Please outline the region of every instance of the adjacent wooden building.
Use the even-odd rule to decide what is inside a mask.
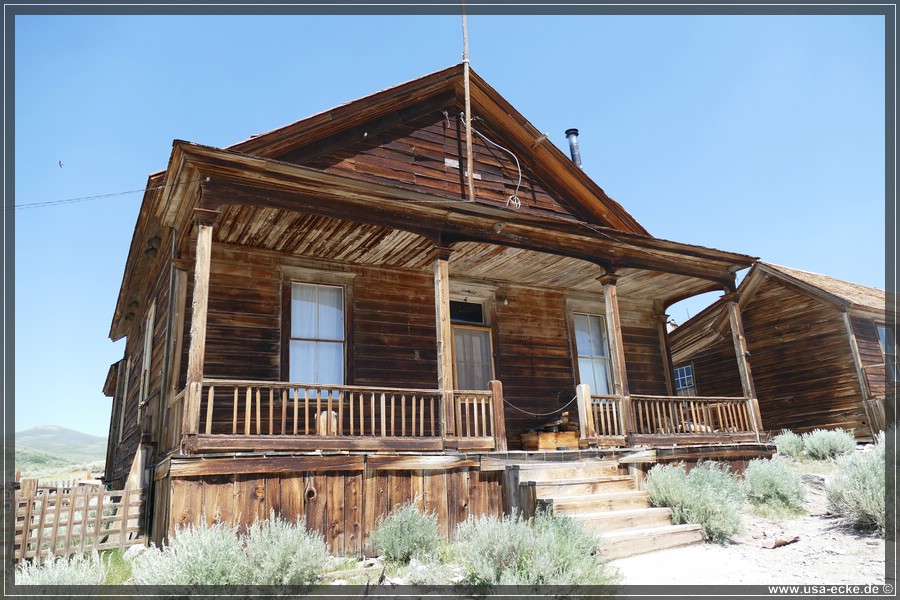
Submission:
[[[175,140],[166,170],[150,176],[132,240],[111,328],[111,340],[127,338],[123,359],[110,368],[105,390],[113,399],[106,481],[113,487],[139,483],[148,489],[150,526],[157,541],[179,524],[216,517],[246,523],[273,510],[323,531],[335,551],[360,552],[376,519],[392,507],[415,498],[437,514],[449,534],[467,516],[507,511],[518,493],[505,484],[517,460],[536,460],[523,449],[522,435],[568,413],[578,430],[577,448],[540,454],[540,459],[641,448],[724,444],[735,457],[760,452],[759,415],[742,358],[743,388],[724,398],[675,397],[665,329],[665,308],[678,300],[712,290],[735,291],[735,272],[750,265],[754,257],[655,238],[465,63],[416,79],[222,149]],[[741,345],[739,305],[729,305],[735,343]]]
[[[885,313],[886,292],[826,276],[758,261],[740,284],[736,297],[742,313],[752,375],[765,429],[775,432],[786,429],[801,433],[817,428],[853,430],[859,440],[869,440],[885,427],[886,377],[897,378],[896,347]],[[740,392],[741,386],[723,300],[715,303],[669,333],[673,362],[689,393],[726,395]]]

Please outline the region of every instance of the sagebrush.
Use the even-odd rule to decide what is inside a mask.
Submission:
[[[770,459],[754,459],[749,462],[744,474],[745,488],[748,500],[760,511],[764,513],[771,512],[776,515],[785,514],[797,514],[803,511],[803,505],[806,495],[806,489],[799,474],[790,468],[786,460],[776,455]]]
[[[779,454],[792,458],[797,459],[801,458],[804,450],[804,445],[803,438],[799,435],[787,429],[783,429],[781,433],[773,438],[773,441]]]
[[[477,586],[512,585],[606,585],[618,582],[618,573],[609,567],[601,556],[598,539],[571,518],[540,512],[532,519],[525,519],[517,515],[507,515],[502,518],[484,517],[468,520],[460,525],[453,546],[453,554],[463,570],[464,583]]]
[[[855,450],[856,446],[855,435],[840,428],[830,430],[816,429],[803,435],[803,447],[806,454],[811,458],[817,460],[824,460],[847,454]]]
[[[645,486],[652,505],[672,508],[672,519],[675,524],[692,523],[701,525],[701,533],[706,540],[722,543],[742,530],[742,512],[745,501],[745,496],[736,474],[732,473],[726,464],[715,461],[702,461],[688,473],[682,464],[666,465],[657,463],[648,473]]]
[[[427,514],[421,511],[413,501],[403,505],[384,518],[378,521],[370,536],[370,542],[382,555],[388,561],[407,564],[411,559],[426,560],[434,557],[446,540],[440,532],[437,517],[432,513]]]
[[[849,523],[858,528],[885,531],[885,492],[886,488],[885,435],[881,432],[872,451],[855,453],[842,456],[837,459],[837,468],[826,489],[826,494],[829,510],[847,519]]]
[[[298,585],[314,583],[329,554],[322,536],[308,531],[302,522],[288,523],[272,512],[267,520],[253,524],[244,535],[238,535],[237,527],[218,522],[208,525],[201,519],[201,525],[178,529],[168,545],[158,548],[153,546],[132,560],[132,576],[135,584],[152,585]]]
[[[14,580],[16,585],[39,585],[43,586],[70,585],[100,585],[104,583],[107,575],[107,565],[95,552],[85,556],[77,555],[70,558],[62,557],[50,557],[39,560],[25,561],[16,568]]]

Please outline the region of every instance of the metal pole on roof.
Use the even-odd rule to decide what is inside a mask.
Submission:
[[[466,155],[467,191],[468,201],[473,202],[475,198],[474,185],[474,168],[471,114],[470,89],[470,74],[467,25],[465,7],[465,3],[461,1],[463,36],[463,42],[464,46],[463,53],[464,81],[465,115]]]

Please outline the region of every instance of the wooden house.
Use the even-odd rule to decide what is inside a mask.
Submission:
[[[777,432],[784,428],[800,433],[817,428],[853,430],[859,440],[869,440],[885,427],[886,374],[896,377],[896,347],[886,319],[885,292],[826,276],[758,261],[739,285],[738,294],[749,354],[748,359],[765,429]],[[722,302],[717,302],[672,331],[670,341],[676,373],[687,393],[722,395],[740,392],[741,386]]]
[[[175,140],[166,170],[150,176],[130,247],[109,337],[127,339],[124,357],[110,369],[104,391],[113,398],[106,480],[113,487],[139,483],[147,488],[149,525],[157,541],[182,523],[217,518],[246,523],[273,510],[320,530],[337,552],[360,552],[377,517],[411,499],[436,512],[448,535],[468,515],[497,514],[516,506],[529,478],[520,476],[523,461],[602,462],[634,452],[708,446],[738,458],[768,451],[759,439],[759,416],[748,379],[728,398],[675,398],[665,331],[667,305],[709,290],[735,291],[735,272],[751,265],[753,257],[655,238],[479,76],[462,63],[221,149]],[[732,302],[728,315],[740,346],[740,307]],[[592,466],[629,473],[625,462]]]

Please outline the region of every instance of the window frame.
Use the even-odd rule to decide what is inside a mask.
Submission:
[[[292,383],[305,383],[314,384],[318,382],[307,382],[293,381],[291,377],[291,346],[293,341],[311,341],[315,342],[340,343],[342,351],[341,383],[329,382],[321,383],[325,385],[347,385],[349,381],[349,356],[350,340],[348,285],[333,281],[311,280],[292,277],[286,277],[283,294],[284,302],[284,314],[282,331],[283,345],[283,356],[281,372],[283,380]],[[322,338],[295,338],[292,334],[294,316],[292,304],[294,284],[335,288],[341,290],[342,328],[342,339],[338,340]]]
[[[584,357],[593,360],[604,360],[607,380],[607,390],[602,391],[591,389],[591,395],[610,396],[615,394],[615,382],[611,362],[611,350],[609,342],[609,327],[606,321],[605,311],[602,306],[578,304],[574,304],[570,302],[568,308],[568,313],[567,317],[573,366],[573,372],[576,385],[582,384],[583,379],[580,364],[580,360],[582,356],[579,352],[575,319],[576,315],[583,315],[597,318],[601,328],[603,337],[606,344],[606,356],[583,355]]]
[[[898,347],[896,338],[892,329],[885,323],[875,322],[876,335],[881,352],[885,370],[885,377],[887,382],[895,382],[900,381],[900,366],[898,366]],[[893,354],[889,354],[885,346],[892,338],[894,343]]]
[[[690,362],[673,368],[673,391],[676,396],[696,397],[698,388],[697,384],[696,373],[693,362]],[[690,369],[690,378],[691,384],[682,388],[678,387],[679,378],[678,371],[684,369]],[[691,393],[681,393],[681,390],[691,390]]]

